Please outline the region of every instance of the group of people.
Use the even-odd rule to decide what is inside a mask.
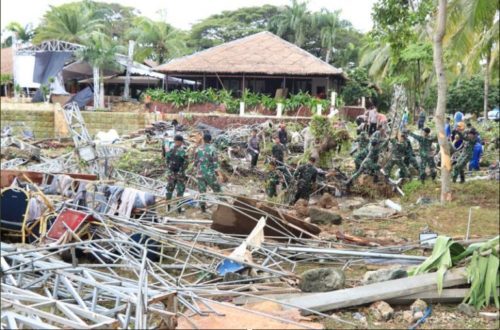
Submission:
[[[432,179],[436,179],[436,165],[434,159],[433,143],[437,143],[437,138],[431,135],[431,129],[425,126],[425,113],[422,109],[418,118],[418,125],[422,133],[418,134],[406,131],[405,114],[403,115],[399,133],[396,138],[384,137],[385,131],[376,129],[370,135],[371,129],[358,131],[357,148],[354,158],[356,171],[347,182],[348,186],[363,173],[371,175],[377,180],[377,175],[380,171],[388,179],[394,167],[398,167],[400,179],[411,179],[411,166],[418,171],[420,180],[424,182],[427,176],[427,169]],[[469,124],[465,130],[466,124],[462,121],[463,115],[455,118],[455,130],[451,131],[449,117],[445,129],[449,140],[452,152],[458,152],[458,156],[452,168],[452,178],[455,183],[460,176],[460,182],[465,182],[465,169],[469,163],[469,169],[479,169],[479,162],[482,151],[481,139],[476,129]],[[420,162],[418,162],[412,147],[409,136],[415,139],[419,145]],[[386,149],[390,151],[389,159],[383,168],[380,163],[380,153]],[[370,111],[367,117],[370,122]]]
[[[188,151],[184,143],[184,138],[180,135],[175,135],[173,145],[165,144],[163,147],[163,152],[167,165],[167,176],[166,199],[171,201],[175,189],[178,198],[183,197],[187,178],[186,170],[188,169],[190,159]],[[193,168],[199,192],[203,194],[207,191],[208,186],[215,192],[221,192],[221,188],[217,178],[218,160],[216,148],[212,144],[212,136],[206,132],[203,136],[201,145],[194,150],[193,156]],[[206,212],[206,203],[202,200],[200,203],[201,211]],[[176,211],[182,212],[182,208],[179,204]],[[170,210],[170,204],[166,207]]]
[[[411,179],[411,168],[417,169],[419,178],[423,183],[426,179],[428,171],[432,180],[436,179],[436,165],[434,160],[435,152],[433,145],[438,139],[431,135],[431,129],[425,126],[425,112],[420,112],[418,122],[421,133],[409,132],[403,123],[395,137],[387,136],[388,121],[381,117],[375,107],[367,111],[365,126],[358,130],[358,135],[355,141],[357,145],[354,155],[355,171],[345,184],[349,186],[362,174],[372,175],[376,181],[380,172],[387,180],[391,175],[392,170],[398,167],[400,180]],[[204,194],[209,186],[216,193],[222,190],[217,178],[218,160],[216,148],[212,144],[212,136],[205,132],[201,144],[189,155],[182,136],[176,134],[173,145],[164,144],[164,156],[167,164],[168,178],[166,198],[171,200],[175,189],[179,198],[183,196],[187,179],[186,171],[192,158],[193,170],[200,193]],[[292,172],[286,162],[288,151],[287,147],[288,137],[285,124],[281,123],[273,136],[273,143],[265,183],[266,193],[271,198],[277,196],[280,183],[284,189],[294,186],[293,203],[302,198],[308,200],[318,174],[315,155],[309,157],[308,162]],[[459,177],[461,182],[465,182],[465,171],[468,164],[474,169],[479,167],[479,160],[482,150],[481,139],[476,129],[463,123],[463,117],[455,116],[455,122],[452,131],[450,118],[447,119],[445,131],[453,151],[459,152],[452,169],[452,178],[455,183]],[[251,167],[255,169],[261,150],[261,141],[258,135],[258,131],[254,128],[247,142],[247,146]],[[310,145],[313,136],[307,128],[302,132],[308,139],[303,143],[306,150]],[[415,139],[419,146],[419,162],[408,137]],[[382,167],[381,154],[389,150],[388,161]],[[202,198],[200,204],[202,211],[206,212],[206,205]],[[178,212],[182,211],[181,207],[177,207]]]

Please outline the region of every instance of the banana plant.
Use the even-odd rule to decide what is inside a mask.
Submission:
[[[445,236],[439,236],[436,240],[431,256],[420,265],[409,272],[410,276],[431,271],[436,271],[438,278],[437,282],[438,286],[438,292],[441,293],[443,284],[443,278],[446,271],[450,268],[460,263],[468,262],[467,271],[468,282],[472,284],[468,294],[465,298],[463,302],[473,306],[477,309],[488,306],[493,298],[496,308],[500,307],[498,292],[498,288],[500,284],[499,265],[499,247],[500,237],[498,236],[486,242],[480,243],[472,244],[466,249],[460,244]]]

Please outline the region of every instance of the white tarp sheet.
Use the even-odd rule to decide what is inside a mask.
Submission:
[[[20,85],[23,88],[39,88],[41,84],[33,82],[33,76],[35,64],[35,55],[15,55],[14,58],[14,62],[13,69],[14,79],[15,83]]]

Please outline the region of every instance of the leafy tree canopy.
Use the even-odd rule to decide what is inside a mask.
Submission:
[[[219,14],[213,15],[193,25],[190,34],[190,45],[197,49],[203,49],[207,48],[253,34],[262,31],[266,30],[268,24],[271,18],[278,14],[278,8],[271,5],[265,5],[258,7],[248,7],[242,8],[232,11],[224,11]]]

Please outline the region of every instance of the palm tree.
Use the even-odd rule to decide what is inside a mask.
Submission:
[[[78,58],[91,64],[94,69],[93,73],[94,87],[94,108],[101,107],[99,108],[104,108],[104,79],[103,74],[104,68],[110,68],[118,65],[115,57],[118,52],[123,49],[119,46],[105,34],[100,32],[93,32],[83,41],[86,47],[77,53]]]
[[[499,26],[500,2],[489,0],[455,0],[450,3],[450,25],[447,39],[455,55],[459,56],[460,60],[466,69],[464,73],[471,74],[478,72],[482,61],[484,63],[484,116],[487,117],[488,107],[488,100],[490,76],[493,68],[498,67],[499,39]]]
[[[102,20],[98,18],[95,12],[89,2],[80,2],[78,3],[70,3],[56,7],[52,6],[50,10],[45,14],[40,25],[37,30],[34,40],[35,43],[39,43],[45,40],[55,39],[75,43],[83,44],[85,37],[94,31],[102,30],[104,27]]]
[[[11,32],[11,33],[15,35],[17,41],[24,43],[30,42],[33,39],[34,35],[34,30],[31,24],[28,24],[23,27],[20,23],[16,22],[11,22],[5,27],[5,31]],[[12,46],[13,38],[14,37],[10,36],[4,41],[4,46],[8,47]]]
[[[186,54],[188,50],[184,38],[183,32],[177,29],[165,22],[154,21],[145,17],[139,17],[134,20],[133,27],[128,32],[129,38],[135,40],[137,43],[138,49],[135,56],[137,60],[141,61],[147,58],[151,58],[161,64],[170,59]]]
[[[275,31],[280,36],[294,43],[299,47],[304,45],[309,27],[311,26],[311,15],[307,7],[307,2],[299,2],[296,0],[292,0],[291,6],[287,6],[281,11],[282,12],[270,21],[270,29]]]
[[[338,32],[338,30],[346,25],[340,18],[340,10],[338,10],[331,12],[326,9],[322,9],[320,12],[316,13],[313,17],[313,26],[317,31],[319,28],[319,34],[321,42],[321,46],[326,49],[325,62],[329,63],[330,59]]]

